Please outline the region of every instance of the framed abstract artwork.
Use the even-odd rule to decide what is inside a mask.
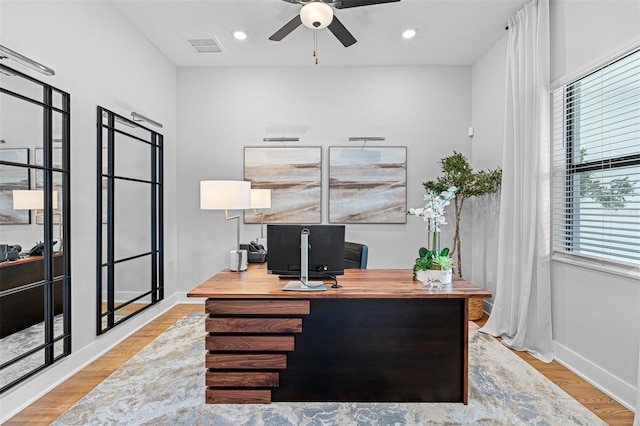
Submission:
[[[406,223],[407,147],[329,147],[329,223]]]
[[[321,211],[322,171],[322,147],[244,147],[244,179],[252,183],[252,188],[263,189],[271,189],[271,208],[262,211],[264,223],[302,223],[306,224],[321,223],[322,217]],[[252,211],[246,211],[244,215],[244,223],[260,223],[260,217],[254,215]]]
[[[31,224],[31,219],[30,210],[13,210],[13,190],[30,190],[30,177],[29,168],[25,167],[17,167],[4,164],[0,164],[0,224],[8,225],[19,224]],[[29,163],[29,150],[26,148],[17,148],[15,149],[0,149],[0,160],[28,165]]]

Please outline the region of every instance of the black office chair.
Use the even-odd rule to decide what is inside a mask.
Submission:
[[[368,253],[368,246],[363,244],[356,243],[350,242],[345,242],[345,269],[367,269]]]

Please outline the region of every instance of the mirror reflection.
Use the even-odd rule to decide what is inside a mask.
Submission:
[[[69,95],[27,75],[0,64],[0,213],[0,392],[6,391],[39,370],[47,367],[70,352],[70,313],[64,308],[70,306],[70,267],[66,254],[69,250],[68,242],[62,236],[69,233],[63,229],[68,212],[65,203],[68,192],[68,154],[70,113],[68,109]],[[57,105],[43,98],[43,93],[52,89]],[[50,122],[45,119],[49,114],[54,119]]]
[[[103,129],[98,135],[98,180],[101,184],[102,192],[98,197],[98,210],[100,227],[97,231],[98,251],[97,258],[99,271],[98,294],[102,295],[98,308],[97,333],[101,334],[157,302],[163,299],[163,274],[161,233],[162,229],[162,135],[115,113],[98,107],[98,123]]]

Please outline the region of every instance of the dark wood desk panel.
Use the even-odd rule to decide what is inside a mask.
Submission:
[[[0,339],[41,322],[44,320],[44,287],[40,286],[33,288],[28,288],[29,285],[43,281],[44,277],[44,264],[42,256],[28,256],[14,261],[0,262],[0,291],[19,290],[14,293],[0,297]],[[54,315],[62,313],[63,307],[63,283],[58,281],[54,286]],[[61,276],[63,272],[63,253],[55,253],[54,258],[54,276]]]
[[[464,402],[464,332],[463,319],[464,299],[404,299],[311,299],[311,315],[303,319],[303,332],[295,337],[295,350],[288,354],[288,366],[280,372],[280,385],[272,390],[272,401],[409,402]]]
[[[267,403],[271,401],[298,401],[467,402],[468,299],[490,297],[489,293],[459,278],[449,287],[433,290],[413,280],[411,270],[348,270],[338,278],[342,288],[318,292],[293,292],[280,290],[286,282],[266,273],[266,265],[251,265],[247,272],[222,271],[188,293],[188,297],[206,297],[207,324],[207,382],[206,399],[208,403]],[[275,364],[272,358],[286,356],[286,368],[282,367],[282,358]],[[264,321],[265,326],[260,328],[255,320]]]

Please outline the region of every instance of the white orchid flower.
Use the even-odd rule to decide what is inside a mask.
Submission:
[[[447,224],[445,217],[445,207],[450,205],[450,200],[455,197],[455,193],[459,190],[456,186],[452,186],[438,194],[432,191],[426,193],[423,198],[426,202],[424,208],[412,208],[408,211],[410,215],[421,216],[425,222],[428,222],[427,229],[431,232],[440,232],[440,226]]]

